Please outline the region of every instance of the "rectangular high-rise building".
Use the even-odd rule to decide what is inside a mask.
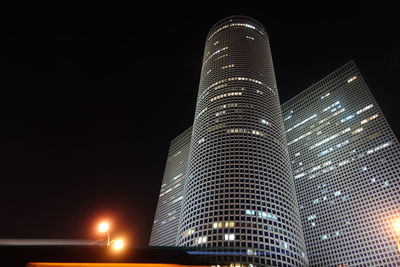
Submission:
[[[156,212],[150,239],[150,246],[175,246],[176,242],[180,211],[184,190],[184,184],[186,180],[186,171],[192,131],[192,127],[190,127],[177,137],[171,141],[163,178]]]
[[[400,254],[396,248],[396,236],[393,229],[393,219],[400,215],[400,146],[358,69],[352,61],[345,65],[285,103],[282,108],[287,137],[288,146],[299,204],[308,257],[311,266],[397,266],[400,262]]]

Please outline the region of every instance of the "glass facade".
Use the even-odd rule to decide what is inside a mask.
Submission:
[[[189,152],[192,131],[192,127],[190,127],[172,141],[171,142],[170,146],[159,197],[158,204],[152,229],[150,240],[150,246],[175,246],[177,234],[177,230],[184,191],[184,187],[186,180],[187,161]]]
[[[345,65],[282,105],[283,117],[288,118],[285,122],[289,153],[290,154],[309,260],[311,266],[399,266],[400,255],[396,247],[396,237],[392,226],[394,218],[400,214],[400,149],[399,144],[367,86],[361,74],[352,61]]]
[[[176,138],[171,144],[152,233],[150,245],[196,247],[197,255],[208,255],[209,261],[234,266],[398,266],[400,255],[393,226],[394,219],[400,217],[400,146],[355,64],[351,61],[280,106],[267,33],[257,21],[247,17],[234,16],[220,21],[210,31],[207,37],[193,127]]]
[[[288,152],[268,37],[264,28],[256,21],[247,17],[235,16],[221,20],[210,30],[206,41],[188,163],[188,174],[177,239],[177,246],[196,247],[210,252],[209,261],[221,263],[232,263],[257,266],[273,265],[280,266],[303,266],[307,264],[304,242]]]

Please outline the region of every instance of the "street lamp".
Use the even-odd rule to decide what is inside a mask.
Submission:
[[[112,243],[113,245],[113,249],[118,251],[123,249],[124,245],[124,240],[122,239],[115,239],[117,240],[112,240],[110,244]]]
[[[109,232],[110,226],[108,222],[104,221],[105,222],[101,222],[98,226],[98,231],[101,233],[107,233],[107,246],[111,245],[110,244],[110,236]]]
[[[110,239],[110,223],[106,221],[102,221],[104,222],[100,222],[98,226],[98,231],[101,233],[107,233],[107,246],[110,246],[116,251],[122,250],[124,248],[125,244],[124,240],[121,238],[115,239]]]

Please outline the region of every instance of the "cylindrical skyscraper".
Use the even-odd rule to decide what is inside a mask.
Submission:
[[[289,159],[279,99],[267,33],[261,24],[249,17],[233,16],[219,21],[210,31],[207,37],[194,122],[188,168],[188,175],[183,202],[177,240],[178,246],[199,246],[212,250],[213,259],[225,263],[240,263],[255,266],[307,266],[304,242]]]

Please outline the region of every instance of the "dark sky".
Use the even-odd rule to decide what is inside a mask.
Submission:
[[[192,124],[205,39],[208,31],[214,23],[227,16],[240,14],[253,17],[265,26],[269,34],[281,101],[286,101],[353,58],[359,67],[394,131],[400,136],[397,113],[400,67],[400,23],[394,6],[335,4],[322,2],[317,6],[283,4],[279,6],[244,3],[239,7],[232,4],[223,8],[215,4],[159,5],[154,2],[141,6],[93,5],[81,6],[22,6],[2,9],[0,61],[1,73],[0,138],[0,238],[97,238],[92,229],[96,219],[105,216],[111,216],[119,232],[127,234],[134,245],[146,245],[149,237],[170,140]]]

